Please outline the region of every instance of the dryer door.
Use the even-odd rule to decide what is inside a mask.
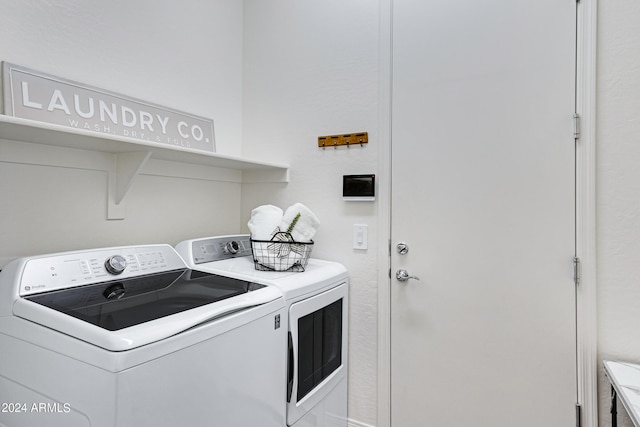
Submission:
[[[287,424],[292,425],[326,397],[346,375],[347,368],[348,304],[348,285],[345,283],[313,297],[292,304],[289,311],[290,346],[289,367],[289,383],[287,413]]]

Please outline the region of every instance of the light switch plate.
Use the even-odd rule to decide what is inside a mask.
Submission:
[[[368,225],[364,224],[353,224],[353,248],[355,249],[364,250],[368,249]]]

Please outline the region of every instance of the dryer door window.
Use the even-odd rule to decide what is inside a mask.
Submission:
[[[340,299],[316,311],[298,319],[298,383],[297,396],[298,402],[302,399],[333,372],[342,365],[342,311],[343,300]]]
[[[321,293],[293,303],[289,310],[289,364],[287,398],[287,424],[293,425],[323,400],[340,383],[346,379],[348,322],[348,284],[343,282]]]

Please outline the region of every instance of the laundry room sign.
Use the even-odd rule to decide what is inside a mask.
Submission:
[[[184,149],[194,149],[209,152],[215,152],[213,120],[159,106],[154,104],[53,76],[9,63],[3,62],[2,70],[3,106],[2,112],[6,115],[121,137],[127,137],[157,145],[168,146]]]

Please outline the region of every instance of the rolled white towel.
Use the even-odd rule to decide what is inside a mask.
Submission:
[[[276,228],[280,225],[283,218],[283,212],[281,208],[273,205],[262,205],[252,210],[250,219],[247,225],[251,233],[252,240],[271,240]]]
[[[299,214],[299,217],[289,232],[294,240],[298,242],[311,242],[319,227],[320,223],[318,219],[313,212],[304,205],[300,203],[296,203],[286,210],[279,226],[280,231],[286,232]]]

